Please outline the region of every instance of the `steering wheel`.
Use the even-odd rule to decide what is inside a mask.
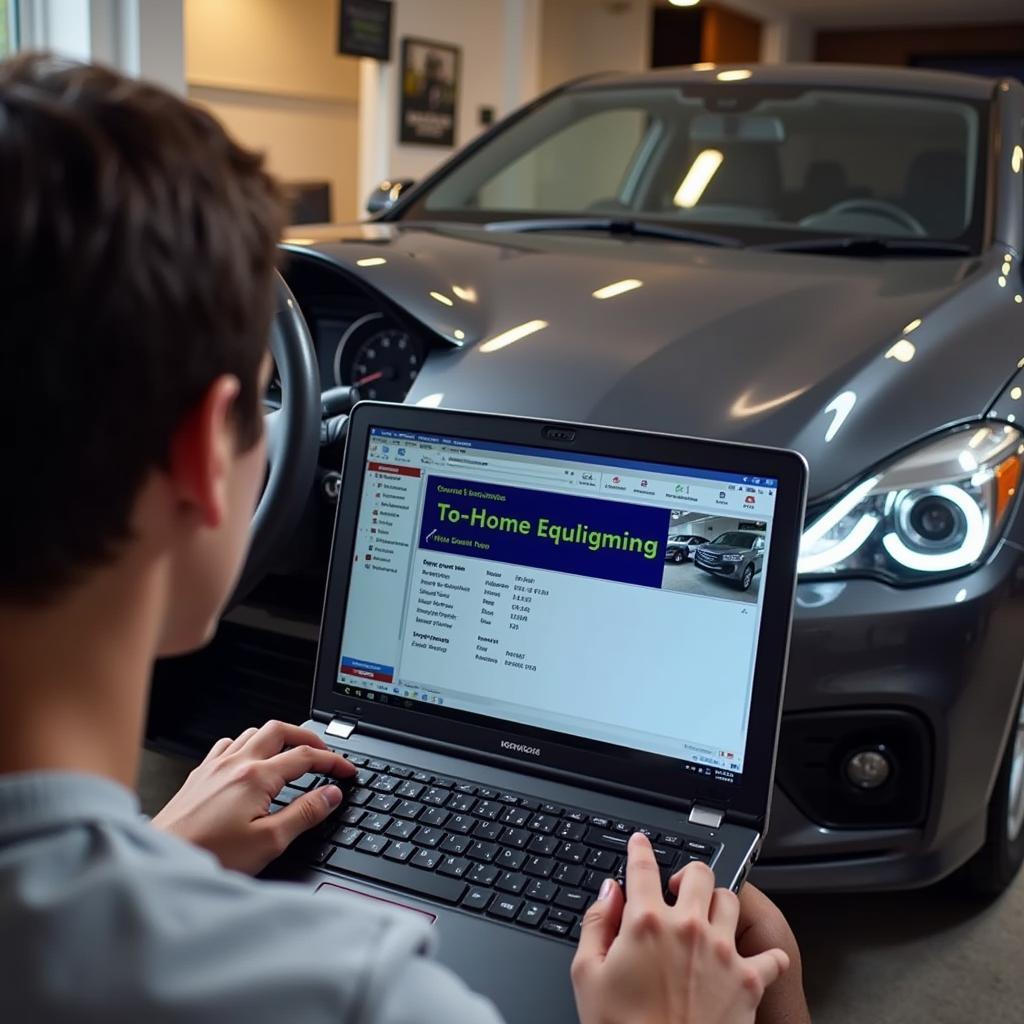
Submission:
[[[281,383],[282,398],[280,407],[264,414],[268,465],[266,481],[252,520],[251,540],[246,563],[230,603],[239,604],[267,572],[276,553],[297,527],[309,497],[318,459],[321,415],[320,381],[313,345],[305,319],[291,291],[280,274],[275,274],[277,308],[270,328],[269,345]]]
[[[928,233],[920,221],[906,210],[891,202],[866,197],[860,198],[855,197],[844,200],[821,212],[806,218],[800,223],[807,224],[811,221],[819,222],[837,214],[863,214],[879,216],[899,224],[917,237],[925,237]]]

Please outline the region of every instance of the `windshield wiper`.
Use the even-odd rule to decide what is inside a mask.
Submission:
[[[863,236],[838,236],[834,237],[796,240],[758,245],[752,248],[767,251],[808,253],[862,257],[885,256],[919,256],[932,257],[970,255],[972,251],[970,247],[964,244],[928,239],[910,239]]]
[[[688,229],[654,222],[615,218],[581,217],[548,217],[527,219],[494,221],[484,224],[485,230],[499,232],[592,231],[624,236],[661,238],[669,240],[721,247],[737,248],[743,246],[741,240],[725,235]]]

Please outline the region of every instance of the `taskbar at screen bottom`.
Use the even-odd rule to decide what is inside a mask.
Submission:
[[[400,682],[378,683],[356,682],[342,675],[334,684],[334,691],[340,696],[371,702],[380,705],[414,711],[438,713],[446,717],[459,718],[466,716],[492,728],[495,720],[505,723],[515,720],[502,716],[484,715],[455,706],[450,697],[441,692],[417,688]],[[722,763],[704,763],[690,758],[704,758],[718,762],[719,758],[706,754],[675,756],[641,746],[631,746],[626,736],[594,738],[560,730],[560,734],[573,737],[578,743],[593,744],[598,748],[607,746],[670,758],[684,773],[728,784],[735,784],[741,779],[740,761],[725,760],[726,756],[733,757],[732,752],[722,752]]]

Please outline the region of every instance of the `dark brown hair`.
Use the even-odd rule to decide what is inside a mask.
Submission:
[[[141,484],[152,469],[166,463],[173,432],[219,374],[232,373],[242,382],[236,414],[240,447],[251,447],[263,429],[258,381],[273,309],[273,274],[283,214],[278,191],[260,156],[237,145],[209,114],[163,90],[100,67],[77,65],[37,53],[0,65],[0,361],[3,494],[0,498],[0,601],[44,600],[90,567],[106,561],[130,534],[130,515]]]

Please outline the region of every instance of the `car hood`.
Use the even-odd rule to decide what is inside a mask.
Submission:
[[[668,241],[575,234],[496,233],[470,226],[368,224],[330,232],[312,247],[381,292],[451,344],[429,357],[408,402],[599,423],[794,448],[810,462],[812,498],[823,496],[931,431],[983,415],[1001,384],[1017,369],[1003,330],[985,328],[997,299],[1013,300],[997,283],[1002,252],[971,258],[869,259],[717,248]]]
[[[744,555],[753,553],[752,549],[733,546],[710,543],[700,547],[700,553],[714,554],[719,555],[733,553]]]

